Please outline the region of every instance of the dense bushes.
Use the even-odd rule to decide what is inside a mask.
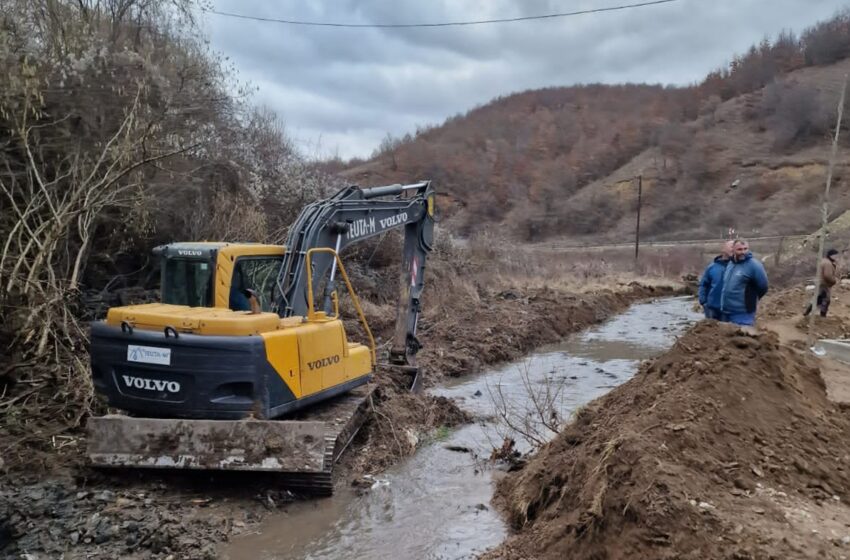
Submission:
[[[11,398],[0,407],[0,415],[21,399],[65,415],[71,424],[78,422],[91,395],[85,358],[78,355],[85,343],[85,330],[77,324],[79,295],[85,290],[136,282],[152,245],[176,239],[278,240],[303,203],[320,195],[327,183],[310,170],[292,149],[275,115],[249,105],[250,87],[238,83],[219,57],[208,51],[193,18],[195,0],[173,0],[167,3],[138,0],[0,0],[0,133],[0,338],[6,346],[0,356],[13,362],[0,365],[0,392]]]

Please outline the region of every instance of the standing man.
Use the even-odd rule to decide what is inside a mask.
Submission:
[[[754,258],[746,241],[739,239],[734,242],[733,249],[733,256],[725,269],[721,294],[721,308],[722,320],[737,324],[750,326],[754,325],[758,301],[768,292],[768,279],[762,263]]]
[[[721,252],[705,270],[700,282],[698,294],[699,302],[703,307],[706,318],[711,319],[721,320],[721,296],[725,269],[733,254],[733,240],[728,240],[722,245]]]
[[[817,297],[817,305],[820,311],[821,317],[826,317],[831,300],[831,289],[837,282],[838,277],[836,260],[839,253],[835,248],[827,250],[825,257],[820,261],[818,269],[819,283],[819,291]],[[804,312],[805,317],[812,311],[812,306],[810,302]]]

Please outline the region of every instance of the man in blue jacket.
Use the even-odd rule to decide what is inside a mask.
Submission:
[[[741,325],[754,325],[758,300],[762,298],[768,291],[768,279],[762,263],[753,257],[747,242],[743,240],[736,240],[733,247],[733,257],[725,269],[721,294],[721,308],[722,320]]]
[[[706,318],[720,320],[721,318],[721,296],[723,281],[723,277],[726,267],[732,256],[733,252],[733,239],[724,243],[721,252],[705,270],[700,282],[698,293],[699,302],[703,307]]]

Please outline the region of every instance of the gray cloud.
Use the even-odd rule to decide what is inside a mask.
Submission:
[[[695,82],[766,36],[773,37],[783,29],[801,30],[831,16],[845,5],[841,0],[682,0],[671,4],[558,19],[477,26],[428,29],[350,29],[301,27],[208,15],[204,16],[213,48],[232,58],[241,78],[260,86],[257,99],[280,114],[296,142],[310,155],[368,156],[388,131],[397,137],[413,131],[417,125],[434,124],[498,96],[533,88],[598,82],[607,83],[640,82],[684,85]],[[363,23],[399,23],[452,21],[523,16],[603,7],[629,2],[614,0],[432,0],[425,2],[386,0],[280,0],[274,3],[257,0],[215,0],[217,10],[274,18]]]

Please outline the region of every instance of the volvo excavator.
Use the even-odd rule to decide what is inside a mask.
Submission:
[[[419,183],[368,188],[348,187],[327,199],[306,205],[290,229],[285,246],[202,242],[168,244],[154,249],[161,262],[161,302],[110,308],[105,320],[92,323],[90,352],[93,386],[112,406],[124,412],[88,419],[88,455],[94,466],[278,471],[290,486],[318,493],[332,492],[331,469],[364,421],[377,359],[375,342],[339,255],[348,246],[395,229],[404,229],[404,244],[395,329],[387,364],[410,375],[412,390],[421,382],[414,356],[421,346],[416,336],[426,258],[433,245],[435,193],[429,180]],[[349,341],[339,309],[339,278],[344,283],[368,340],[361,343]]]

